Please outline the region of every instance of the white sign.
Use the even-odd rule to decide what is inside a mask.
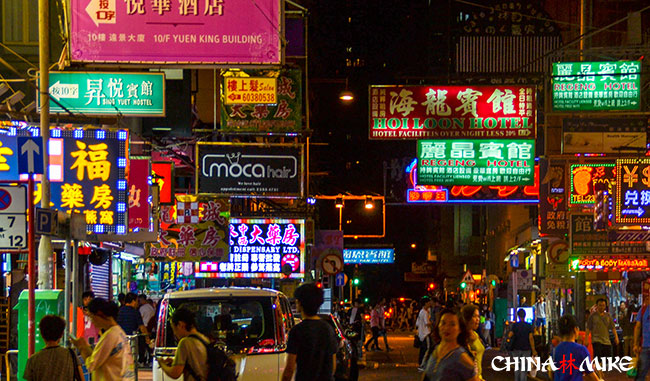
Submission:
[[[533,286],[533,284],[532,279],[533,275],[531,270],[517,270],[516,275],[517,273],[517,286],[518,290],[532,290]]]
[[[0,249],[23,249],[27,248],[27,230],[26,217],[27,201],[26,188],[23,186],[0,186]]]
[[[474,284],[474,280],[472,275],[470,271],[468,270],[463,277],[462,281],[460,282],[464,282],[468,284]]]

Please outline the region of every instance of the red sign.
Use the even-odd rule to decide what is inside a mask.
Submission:
[[[148,159],[130,159],[128,179],[128,213],[129,221],[128,225],[129,229],[139,228],[148,229],[150,225],[149,185],[149,176],[151,172]]]
[[[429,86],[370,86],[370,97],[369,138],[382,140],[391,139],[469,138],[475,139],[516,138],[535,138],[535,91],[534,87],[514,86]]]
[[[540,235],[551,235],[561,237],[565,237],[568,233],[569,226],[568,219],[569,214],[567,205],[568,193],[566,186],[565,166],[564,161],[550,161],[546,159],[540,159],[540,174],[539,217],[538,226]]]
[[[158,185],[160,190],[159,195],[159,200],[160,204],[175,204],[174,193],[174,175],[173,177],[174,166],[174,162],[152,162],[151,164],[152,168],[153,182]]]

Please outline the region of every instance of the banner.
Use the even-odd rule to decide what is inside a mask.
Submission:
[[[302,195],[303,159],[303,145],[277,144],[263,144],[215,143],[197,143],[196,158],[197,168],[196,172],[198,193],[224,194],[279,196]]]
[[[534,181],[534,165],[535,153],[534,140],[507,140],[418,140],[417,147],[418,166],[417,171],[417,183],[424,185],[532,185]]]
[[[131,229],[137,228],[144,229],[149,229],[150,225],[149,183],[149,178],[151,173],[149,159],[130,159],[128,179],[128,215],[129,219],[128,228]]]
[[[451,138],[468,139],[535,138],[536,114],[535,89],[531,87],[502,85],[502,86],[384,86],[372,85],[370,89],[369,139],[408,139]]]
[[[563,138],[562,153],[568,153],[632,153],[642,153],[646,151],[648,119],[644,117],[640,118],[563,118]]]
[[[302,74],[300,70],[293,69],[278,71],[251,71],[225,72],[221,89],[221,131],[230,133],[245,132],[300,132],[302,128]],[[270,96],[271,90],[264,91],[265,87],[261,81],[255,82],[254,78],[239,76],[248,75],[258,77],[264,74],[272,76],[260,79],[266,81],[276,81],[275,97],[273,102]]]
[[[282,18],[281,0],[232,1],[216,0],[195,1],[93,0],[73,0],[71,4],[70,39],[70,55],[72,61],[91,62],[110,62],[148,64],[193,63],[200,64],[280,64],[282,60],[280,43],[283,34],[281,22]]]
[[[209,260],[219,262],[228,260],[228,235],[227,228],[230,209],[228,200],[204,196],[184,195],[176,195],[176,206],[160,206],[160,217],[161,227],[158,242],[147,246],[147,256],[159,260],[196,262]]]

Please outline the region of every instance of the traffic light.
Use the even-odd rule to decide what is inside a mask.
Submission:
[[[496,280],[492,279],[494,280],[491,280],[491,285],[492,287],[496,287]]]
[[[360,283],[360,279],[358,278],[354,278],[353,280],[353,284],[354,286],[358,286]]]
[[[434,290],[435,288],[435,283],[430,283],[428,286],[428,290]]]
[[[365,297],[367,298],[364,298],[364,303],[368,303],[369,302],[369,298]]]
[[[466,282],[462,282],[460,285],[461,290],[465,290],[466,286],[467,288],[467,284]]]
[[[316,284],[318,288],[323,288],[323,286],[321,282],[317,282]]]

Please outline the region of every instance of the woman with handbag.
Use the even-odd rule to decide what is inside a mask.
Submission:
[[[424,374],[421,380],[434,381],[480,381],[476,369],[474,361],[467,348],[467,331],[461,317],[453,311],[449,309],[443,309],[433,330],[433,337],[440,342],[426,359]]]

